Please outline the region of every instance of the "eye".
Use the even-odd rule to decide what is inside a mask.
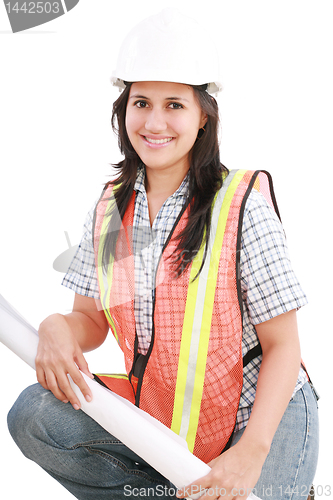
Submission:
[[[139,100],[135,102],[134,105],[139,108],[146,108],[148,105],[149,104],[145,101],[143,100]]]
[[[183,109],[183,105],[179,103],[175,102],[171,102],[168,107],[172,109]]]

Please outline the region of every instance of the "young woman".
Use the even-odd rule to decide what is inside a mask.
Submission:
[[[307,302],[292,269],[269,175],[265,172],[229,171],[220,163],[218,143],[218,106],[210,92],[219,90],[218,80],[211,77],[212,60],[203,59],[192,35],[197,28],[193,22],[178,14],[175,18],[167,11],[146,21],[134,30],[125,41],[121,52],[116,82],[124,88],[114,105],[112,121],[124,159],[118,165],[119,177],[106,185],[97,204],[88,215],[81,245],[63,282],[75,291],[73,312],[67,315],[54,314],[43,321],[39,329],[39,346],[36,361],[38,383],[24,391],[10,412],[8,419],[10,432],[25,455],[35,461],[79,499],[112,499],[135,496],[175,497],[167,480],[81,411],[79,402],[69,385],[67,375],[71,376],[89,402],[91,394],[79,370],[92,377],[83,353],[102,345],[110,327],[124,353],[127,378],[120,383],[108,375],[95,377],[102,383],[144,409],[186,439],[190,450],[212,467],[210,473],[178,493],[180,498],[205,490],[203,499],[245,497],[253,487],[260,498],[283,499],[307,496],[314,477],[318,451],[318,424],[316,398],[301,360],[295,311]],[[142,59],[153,39],[156,56],[145,66]],[[170,58],[162,58],[166,45]]]

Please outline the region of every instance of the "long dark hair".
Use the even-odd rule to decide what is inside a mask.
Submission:
[[[178,241],[177,250],[173,258],[176,275],[180,275],[189,265],[201,247],[202,243],[206,243],[203,262],[206,256],[210,230],[212,205],[216,192],[222,187],[223,181],[222,173],[229,171],[220,161],[218,137],[219,114],[216,100],[206,92],[207,85],[192,86],[196,98],[202,110],[207,116],[207,121],[204,130],[200,130],[197,138],[189,154],[190,167],[189,172],[189,190],[188,195],[189,213],[186,228],[177,236]],[[123,218],[127,206],[132,195],[138,168],[141,162],[128,137],[125,124],[126,108],[131,84],[126,84],[126,88],[120,96],[114,103],[111,122],[113,131],[117,134],[119,148],[125,158],[114,166],[120,173],[112,183],[118,188],[114,191],[118,210],[112,215],[103,250],[103,265],[106,270],[110,259],[110,254],[114,255],[116,242],[115,233],[115,221]]]

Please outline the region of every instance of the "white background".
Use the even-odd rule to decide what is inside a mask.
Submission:
[[[295,270],[310,302],[298,314],[303,357],[320,395],[321,449],[315,485],[332,485],[332,437],[329,415],[331,393],[327,378],[332,364],[332,337],[330,288],[332,251],[331,245],[333,101],[332,51],[333,47],[333,8],[331,0],[213,0],[209,2],[128,0],[124,2],[81,0],[73,10],[52,22],[21,33],[12,34],[4,5],[0,3],[0,48],[1,60],[0,97],[0,203],[1,225],[0,292],[37,328],[42,319],[53,312],[68,313],[72,304],[72,292],[60,286],[62,274],[53,269],[53,260],[68,248],[64,232],[68,232],[72,245],[78,243],[85,215],[111,173],[109,164],[119,161],[120,157],[110,125],[112,102],[118,95],[109,82],[119,45],[125,33],[140,20],[168,5],[174,5],[209,26],[221,50],[223,93],[218,99],[222,118],[221,160],[229,168],[266,169],[271,172]],[[35,373],[7,349],[0,345],[1,383],[0,430],[1,443],[0,496],[12,499],[67,499],[74,498],[36,466],[22,456],[8,434],[6,423],[7,412],[21,391],[35,380]],[[88,355],[91,370],[108,370],[118,359],[113,342],[107,341],[99,355]],[[208,50],[213,40],[202,39]]]

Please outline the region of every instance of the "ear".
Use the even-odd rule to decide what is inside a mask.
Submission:
[[[207,122],[208,117],[207,114],[203,113],[202,114],[200,123],[200,127],[198,128],[203,128],[204,126]]]

